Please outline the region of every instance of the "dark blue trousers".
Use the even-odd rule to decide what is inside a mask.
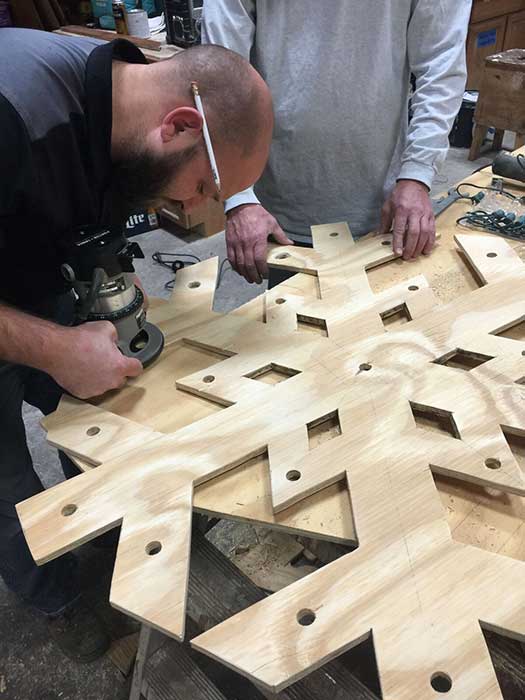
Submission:
[[[38,408],[46,415],[54,411],[63,392],[51,377],[37,370],[24,366],[0,362],[0,575],[8,587],[25,601],[45,614],[52,615],[61,612],[74,602],[79,596],[79,587],[76,574],[76,558],[71,555],[65,555],[41,567],[36,566],[26,543],[15,508],[17,503],[43,490],[43,485],[34,470],[31,456],[27,444],[25,428],[22,416],[22,401]],[[54,300],[50,313],[41,314],[59,320],[68,318],[70,305],[63,300]],[[59,453],[65,476],[69,478],[80,472],[64,454]]]

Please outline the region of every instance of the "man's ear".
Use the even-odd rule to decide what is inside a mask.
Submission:
[[[175,138],[182,136],[184,141],[188,143],[192,142],[199,138],[202,131],[203,120],[201,115],[198,110],[192,107],[183,106],[175,109],[165,115],[161,124],[161,138],[164,143],[168,142]]]

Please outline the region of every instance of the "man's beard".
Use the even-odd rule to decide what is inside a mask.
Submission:
[[[125,155],[113,164],[111,191],[114,212],[126,216],[134,212],[151,208],[157,208],[167,196],[167,189],[177,175],[197,154],[200,148],[199,144],[194,144],[183,151],[179,151],[167,156],[157,156],[143,150],[137,150]]]

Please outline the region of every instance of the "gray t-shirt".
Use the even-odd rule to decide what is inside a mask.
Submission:
[[[254,189],[262,204],[275,215],[284,229],[292,234],[309,235],[309,225],[347,220],[355,236],[368,232],[378,226],[381,204],[397,178],[417,179],[429,186],[447,151],[449,130],[460,105],[465,83],[465,41],[472,0],[301,0],[204,0],[203,41],[224,45],[251,59],[272,90],[276,118],[274,136],[268,167]],[[412,102],[414,115],[408,130],[408,100],[411,71],[416,77],[417,88]],[[227,208],[257,199],[248,191],[227,202]]]

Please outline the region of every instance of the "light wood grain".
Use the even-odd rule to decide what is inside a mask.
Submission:
[[[272,502],[267,454],[263,453],[249,460],[218,478],[196,487],[193,502],[194,509],[206,515],[227,517],[235,520],[256,522],[300,535],[314,536],[318,538],[355,544],[355,536],[347,489],[341,484],[336,484],[318,492],[282,513],[274,513]],[[48,442],[65,450],[83,471],[87,471],[161,436],[161,434],[115,414],[77,400],[71,397],[64,396],[56,412],[42,421],[42,425],[47,431]],[[94,435],[86,434],[95,427],[100,431]]]
[[[120,37],[113,31],[91,28],[79,25],[68,25],[60,27],[61,33],[68,34],[91,37],[107,41],[111,41],[117,38],[124,38],[139,47],[155,51],[160,51],[162,46],[161,42],[151,39],[126,34],[124,37]]]
[[[112,588],[112,604],[178,637],[183,635],[192,488],[269,450],[274,510],[280,511],[342,478],[349,481],[355,527],[365,568],[370,569],[372,551],[393,592],[406,585],[404,570],[413,568],[417,553],[425,563],[430,551],[445,549],[443,566],[448,567],[452,540],[430,470],[523,494],[523,475],[500,429],[500,424],[525,434],[522,385],[512,385],[524,372],[523,342],[491,334],[521,319],[525,292],[525,271],[510,264],[510,274],[447,305],[438,306],[391,334],[382,327],[376,336],[344,345],[341,336],[315,339],[309,334],[293,333],[300,340],[290,348],[269,328],[260,330],[261,346],[253,347],[249,330],[254,322],[238,317],[221,329],[216,318],[185,340],[233,356],[213,367],[214,382],[202,382],[199,393],[232,405],[227,409],[102,464],[93,471],[19,505],[19,511],[29,545],[37,561],[45,561],[118,523],[123,523]],[[294,680],[303,671],[324,661],[337,651],[363,637],[353,625],[345,633],[345,644],[337,646],[336,637],[303,669],[299,658],[285,668],[269,662],[261,674],[240,653],[231,664],[274,690]],[[410,402],[453,413],[461,440],[417,434]],[[245,374],[276,360],[285,367],[301,367],[300,372],[251,396],[244,388],[250,380]],[[306,427],[337,411],[342,433],[312,450],[308,446]],[[434,363],[459,347],[493,357],[469,372]],[[218,631],[195,643],[228,662],[235,647],[230,632]],[[417,507],[400,517],[401,494],[409,492]],[[486,668],[478,678],[483,690],[492,677]],[[396,391],[396,401],[385,401],[385,387]],[[477,248],[476,238],[461,243],[466,251]],[[299,479],[289,480],[286,473],[297,464]],[[230,390],[240,380],[241,387],[234,403]],[[385,684],[396,688],[385,663]],[[365,614],[374,617],[379,614],[371,603]],[[509,282],[518,301],[508,301]],[[421,586],[431,584],[422,567]],[[479,640],[473,634],[471,643],[479,654]],[[224,375],[224,381],[213,389],[206,388]],[[132,582],[142,580],[140,597]],[[406,554],[409,535],[415,552]],[[163,547],[157,554],[149,552],[157,543]],[[338,289],[331,269],[330,288]],[[497,468],[490,468],[487,462],[497,460]],[[220,640],[230,639],[226,651]],[[317,272],[322,283],[322,260]],[[358,319],[371,310],[354,314]],[[307,577],[311,585],[318,575]],[[470,558],[482,556],[477,549]],[[77,509],[67,516],[69,506]]]
[[[31,551],[38,561],[47,561],[121,522],[122,532],[112,588],[112,604],[175,636],[183,636],[193,491],[202,487],[213,504],[215,486],[268,455],[271,488],[266,487],[276,518],[330,488],[349,489],[357,550],[194,639],[195,646],[275,692],[372,633],[385,700],[434,699],[433,676],[440,673],[451,677],[450,698],[502,700],[480,626],[525,640],[522,494],[525,490],[520,447],[511,442],[525,437],[525,341],[516,330],[524,320],[525,271],[506,241],[467,233],[452,243],[455,226],[443,232],[449,246],[437,250],[436,261],[450,260],[470,271],[457,298],[415,274],[413,266],[398,263],[380,237],[353,244],[344,225],[316,226],[314,251],[293,250],[276,264],[304,271],[246,312],[220,318],[207,309],[179,329],[165,309],[170,348],[179,346],[205,353],[210,363],[176,379],[176,390],[211,406],[224,406],[165,435],[143,433],[149,442],[110,457],[93,470],[17,506]],[[509,534],[477,543],[467,529],[477,512]],[[452,436],[422,430],[418,411],[450,421]],[[405,324],[388,328],[381,317],[402,305],[408,308],[418,299]],[[326,323],[327,336],[299,330],[302,316]],[[338,424],[316,443],[311,437],[318,426],[329,420]],[[283,380],[270,385],[260,380],[266,370]],[[454,359],[459,353],[473,362],[464,370]],[[475,484],[471,500],[457,482]],[[74,445],[88,451],[95,443],[83,439]],[[385,261],[398,272],[387,279]],[[309,610],[312,625],[298,623]],[[501,495],[482,498],[482,488]],[[112,448],[100,438],[99,450]],[[159,414],[170,414],[167,401]],[[152,421],[145,427],[160,433]],[[72,430],[87,425],[71,422]]]

